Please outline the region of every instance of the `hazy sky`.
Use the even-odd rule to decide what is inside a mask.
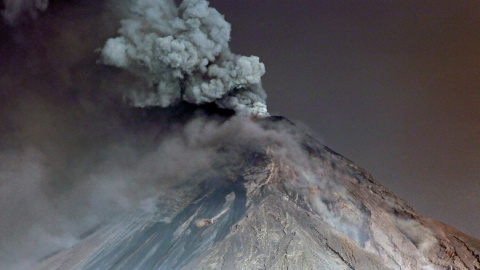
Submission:
[[[221,12],[232,25],[232,50],[237,53],[258,55],[266,66],[267,72],[262,81],[268,95],[267,103],[271,113],[280,114],[307,124],[322,138],[326,145],[359,164],[372,173],[377,180],[409,202],[421,213],[448,223],[480,239],[480,1],[385,1],[361,0],[357,1],[317,0],[212,0],[211,4]]]

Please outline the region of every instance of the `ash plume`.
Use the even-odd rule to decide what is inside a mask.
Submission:
[[[129,18],[121,21],[120,36],[108,40],[102,50],[102,63],[127,70],[144,80],[144,84],[127,90],[126,95],[133,105],[137,107],[159,106],[166,107],[174,105],[181,101],[197,104],[214,103],[223,108],[231,109],[241,114],[267,115],[265,93],[261,86],[261,77],[265,72],[265,67],[255,55],[249,57],[233,54],[228,47],[231,28],[218,11],[208,6],[208,2],[204,0],[184,0],[177,9],[172,1],[158,1],[136,0],[133,5]]]
[[[11,25],[15,25],[21,17],[22,15],[27,14],[31,17],[35,18],[38,12],[41,12],[46,10],[48,6],[49,2],[48,0],[3,0],[4,8],[2,15],[6,22]]]

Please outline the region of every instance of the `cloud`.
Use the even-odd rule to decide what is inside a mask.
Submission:
[[[256,56],[244,56],[233,54],[228,47],[231,28],[219,12],[209,6],[206,0],[184,0],[177,9],[172,1],[136,0],[133,5],[129,18],[122,20],[119,32],[120,36],[108,40],[102,50],[101,63],[128,70],[144,81],[143,86],[138,85],[127,90],[126,95],[134,106],[140,107],[157,106],[166,107],[177,104],[181,100],[195,104],[216,103],[219,107],[233,110],[241,114],[267,115],[266,102],[266,95],[261,86],[261,78],[265,71],[265,67]]]

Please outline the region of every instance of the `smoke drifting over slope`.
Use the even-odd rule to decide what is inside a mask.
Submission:
[[[104,180],[89,178],[94,169],[93,163],[108,159],[109,148],[129,136],[117,112],[116,101],[107,94],[112,85],[104,82],[110,75],[95,64],[97,56],[92,52],[116,31],[117,15],[105,9],[104,4],[92,0],[74,4],[59,2],[51,3],[48,17],[39,16],[34,23],[10,28],[1,28],[2,42],[0,76],[0,195],[0,269],[28,269],[28,265],[58,249],[72,245],[85,230],[123,208],[100,192]],[[112,184],[109,194],[116,194]],[[92,190],[99,192],[95,196]],[[100,30],[96,25],[103,25]]]
[[[219,146],[214,141],[233,134],[218,133],[216,137],[202,124],[182,126],[186,119],[195,118],[193,113],[196,109],[185,102],[197,104],[213,103],[241,114],[266,115],[265,94],[260,85],[260,77],[264,72],[264,67],[257,58],[233,55],[228,48],[230,26],[217,11],[208,7],[206,1],[187,1],[177,10],[172,1],[135,1],[131,7],[129,1],[86,1],[55,1],[50,3],[48,12],[32,21],[37,11],[46,10],[48,1],[5,1],[3,13],[5,24],[1,25],[0,63],[0,188],[0,269],[27,269],[40,258],[77,242],[85,232],[119,214],[134,211],[152,211],[156,209],[155,203],[170,186],[175,185],[177,180],[206,167]],[[131,108],[135,106],[177,106],[167,109],[155,109],[152,118],[148,110]],[[161,42],[162,47],[143,47],[151,37],[152,42]],[[97,63],[99,58],[106,63],[126,69],[125,71]],[[115,36],[121,20],[126,17],[130,18],[121,22],[120,37],[108,40]],[[207,127],[215,129],[216,117],[203,121],[212,123]],[[118,50],[118,46],[129,47],[126,51]],[[124,94],[130,102],[126,105],[123,99]],[[184,47],[187,54],[179,55]],[[151,92],[153,84],[158,86]],[[170,90],[167,85],[176,86]]]
[[[233,54],[228,47],[231,27],[215,9],[209,8],[207,1],[189,0],[183,1],[177,11],[172,1],[151,1],[139,0],[134,3],[130,18],[121,22],[120,37],[109,39],[102,51],[102,63],[126,69],[144,79],[146,83],[143,87],[139,85],[128,91],[127,95],[131,100],[133,105],[138,107],[155,106],[167,107],[175,104],[182,100],[195,104],[201,104],[214,102],[220,107],[234,110],[238,113],[260,115],[267,115],[265,99],[266,95],[260,84],[261,77],[265,72],[265,67],[256,56],[247,57]]]

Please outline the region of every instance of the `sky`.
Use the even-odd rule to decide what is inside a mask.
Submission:
[[[480,239],[480,108],[480,2],[475,0],[463,1],[428,0],[422,1],[354,0],[210,0],[211,4],[232,24],[231,50],[236,54],[259,56],[267,69],[262,81],[268,96],[267,105],[271,114],[282,115],[306,125],[329,147],[360,165],[373,174],[375,179],[411,204],[422,214],[445,222]],[[41,93],[32,94],[30,102],[37,103],[37,95],[49,94],[52,81],[60,78],[64,88],[75,89],[89,88],[91,75],[84,71],[84,60],[93,61],[99,58],[91,51],[103,45],[105,39],[114,35],[118,25],[105,23],[118,19],[113,15],[97,13],[98,3],[93,0],[51,1],[48,11],[39,14],[33,25],[22,25],[16,30],[0,22],[0,75],[9,74],[21,85],[45,84]],[[69,123],[63,132],[80,129],[64,119],[79,117],[76,106],[72,111],[72,115],[55,121]],[[24,134],[26,138],[36,141],[51,134],[38,133]],[[5,101],[17,95],[13,86],[3,92]],[[22,72],[34,79],[24,81],[12,75]],[[57,116],[70,104],[50,110]],[[7,112],[12,104],[1,104],[0,115]],[[0,116],[0,132],[7,130],[4,119]],[[42,131],[42,124],[30,119],[35,129]],[[15,61],[27,63],[27,68],[17,65]],[[7,85],[11,80],[7,78],[0,85]],[[36,111],[26,105],[24,111]],[[104,22],[104,27],[98,27],[98,22]],[[73,11],[74,4],[81,6]]]
[[[219,10],[232,25],[231,51],[246,55],[257,55],[265,63],[266,71],[262,81],[268,95],[267,103],[270,113],[282,115],[305,124],[329,147],[357,163],[373,174],[376,180],[407,201],[422,214],[448,223],[480,239],[480,108],[480,1],[388,1],[360,0],[354,1],[232,0],[210,0],[211,4]]]

